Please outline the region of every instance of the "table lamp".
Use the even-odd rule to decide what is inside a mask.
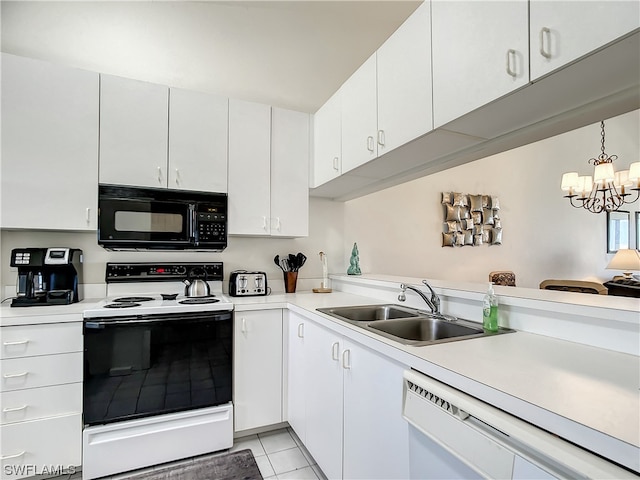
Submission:
[[[627,249],[619,249],[606,267],[606,269],[613,269],[622,271],[625,279],[632,279],[632,271],[640,271],[640,255],[637,250]]]

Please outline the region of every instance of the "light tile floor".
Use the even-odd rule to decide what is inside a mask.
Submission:
[[[326,480],[326,478],[311,456],[290,427],[282,429],[236,439],[230,451],[242,450],[247,448],[251,449],[262,475],[265,480]]]

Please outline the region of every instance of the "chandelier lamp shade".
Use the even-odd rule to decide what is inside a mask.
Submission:
[[[618,210],[622,205],[636,202],[640,196],[640,162],[631,163],[628,170],[615,171],[613,162],[617,159],[617,155],[608,156],[605,152],[605,132],[604,121],[601,121],[601,154],[596,158],[589,159],[588,163],[594,165],[593,175],[580,176],[577,172],[570,172],[562,174],[561,189],[567,193],[564,197],[569,199],[572,206],[578,208],[583,208],[593,213],[609,212]]]

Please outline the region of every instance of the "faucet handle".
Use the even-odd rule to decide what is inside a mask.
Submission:
[[[435,307],[436,313],[439,313],[440,302],[440,298],[439,297],[428,283],[426,280],[422,280],[422,282],[429,290],[431,294],[431,301]]]
[[[404,284],[400,284],[401,292],[398,296],[398,300],[403,303],[406,299],[405,290],[406,292],[406,285]]]

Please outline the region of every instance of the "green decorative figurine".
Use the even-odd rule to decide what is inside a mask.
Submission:
[[[353,249],[352,249],[350,261],[350,265],[347,271],[347,275],[361,275],[361,272],[359,264],[359,257],[357,243],[354,243]]]

